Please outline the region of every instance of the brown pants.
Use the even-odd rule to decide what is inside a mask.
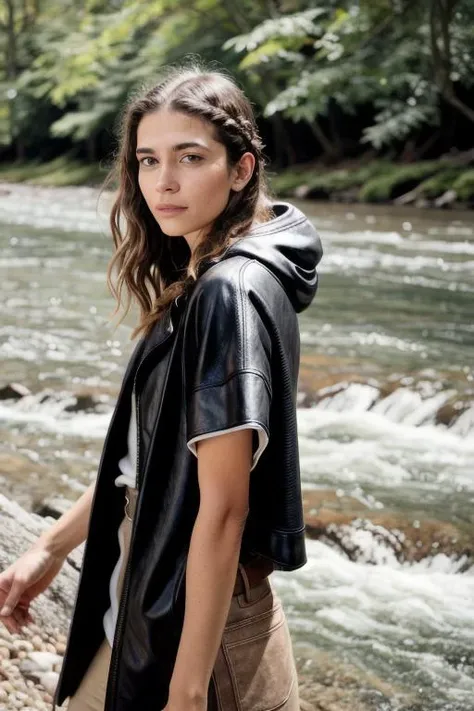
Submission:
[[[247,591],[232,597],[228,615],[212,675],[216,692],[214,703],[219,711],[299,711],[298,681],[288,624],[279,598],[270,582],[266,577],[260,584],[251,589],[246,585]],[[69,702],[68,711],[103,711],[111,650],[108,642],[104,639],[77,691]],[[126,516],[122,523],[127,552],[130,539],[131,521]],[[240,573],[248,583],[244,567],[239,565]],[[123,579],[121,575],[119,589]]]

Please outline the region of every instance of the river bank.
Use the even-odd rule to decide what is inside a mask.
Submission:
[[[377,158],[348,160],[330,167],[319,163],[295,166],[277,173],[269,171],[271,188],[277,197],[352,203],[411,205],[421,208],[438,208],[460,210],[474,209],[474,152],[470,152],[412,163],[397,163]],[[101,163],[87,164],[64,156],[47,163],[30,162],[7,164],[0,168],[0,181],[7,183],[24,183],[32,186],[58,188],[69,186],[86,186],[97,187],[103,183],[107,174],[107,167]]]
[[[302,696],[318,710],[343,711],[470,711],[474,689],[473,638],[474,479],[472,474],[474,418],[472,301],[474,292],[472,211],[418,209],[412,206],[345,204],[291,200],[307,214],[321,233],[325,253],[320,272],[320,289],[313,305],[300,315],[301,361],[298,401],[298,427],[308,561],[301,569],[271,576],[285,607],[294,642]],[[0,283],[4,314],[1,345],[0,419],[5,426],[0,467],[1,493],[32,515],[56,516],[94,480],[107,427],[133,342],[129,340],[133,319],[116,328],[111,319],[113,301],[105,286],[105,274],[112,250],[108,221],[111,192],[100,196],[97,187],[51,187],[5,183],[0,186]],[[8,674],[32,650],[9,642]],[[0,511],[0,535],[27,545],[20,530],[3,529]]]
[[[350,161],[332,168],[319,165],[297,166],[274,176],[272,180],[272,186],[276,194],[282,197],[292,197],[311,200],[326,200],[345,203],[389,204],[405,206],[410,205],[421,208],[438,208],[464,210],[474,208],[474,154],[470,152],[456,156],[448,156],[433,160],[401,164],[379,159],[367,161]]]

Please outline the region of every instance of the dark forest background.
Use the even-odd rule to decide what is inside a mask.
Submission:
[[[294,168],[301,177],[301,165],[342,166],[358,160],[358,169],[372,161],[408,165],[444,158],[435,171],[441,178],[441,192],[460,179],[466,195],[474,191],[474,175],[472,155],[474,121],[474,0],[237,0],[0,0],[0,158],[10,171],[16,166],[19,179],[24,164],[35,167],[35,177],[41,181],[41,165],[63,173],[67,164],[69,182],[87,182],[105,169],[114,149],[116,121],[130,91],[155,80],[162,66],[193,56],[228,70],[234,75],[255,104],[271,167],[280,172]],[[422,178],[432,178],[433,168],[419,171]]]

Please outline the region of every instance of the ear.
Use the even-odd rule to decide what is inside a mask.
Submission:
[[[255,156],[249,152],[245,152],[233,169],[233,180],[231,185],[231,189],[237,192],[241,191],[247,184],[251,178],[255,167]]]

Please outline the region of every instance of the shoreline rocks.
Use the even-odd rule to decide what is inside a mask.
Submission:
[[[303,502],[307,537],[321,541],[339,550],[351,560],[374,564],[381,564],[396,561],[400,563],[416,563],[442,554],[458,563],[458,573],[466,570],[472,565],[474,557],[474,535],[472,531],[464,530],[450,522],[424,518],[422,511],[418,514],[375,510],[369,508],[356,499],[339,494],[332,490],[322,489],[303,491]]]
[[[68,557],[61,571],[48,590],[33,601],[30,611],[36,623],[23,629],[21,634],[11,634],[0,621],[0,709],[35,709],[39,711],[50,711],[66,644],[66,635],[75,597],[83,549],[82,545]],[[25,551],[51,522],[27,511],[0,494],[0,537],[2,541],[0,552],[0,570],[4,570]]]
[[[298,644],[294,646],[299,679],[300,699],[300,711],[377,711],[401,708],[413,711],[422,711],[422,707],[416,698],[416,694],[407,692],[381,679],[373,673],[365,671],[355,665],[337,657],[327,651],[316,649],[308,644]]]
[[[334,362],[328,356],[302,354],[301,361],[299,383],[298,406],[302,408],[310,408],[322,404],[337,410],[351,410],[356,402],[359,410],[374,410],[391,418],[391,412],[398,414],[394,419],[401,422],[408,418],[408,423],[414,426],[431,424],[453,429],[463,436],[465,431],[469,431],[469,423],[474,411],[474,389],[466,374],[454,372],[441,373],[432,369],[400,375],[396,374],[386,377],[359,374],[351,369],[351,363]],[[468,423],[463,428],[463,419]]]

